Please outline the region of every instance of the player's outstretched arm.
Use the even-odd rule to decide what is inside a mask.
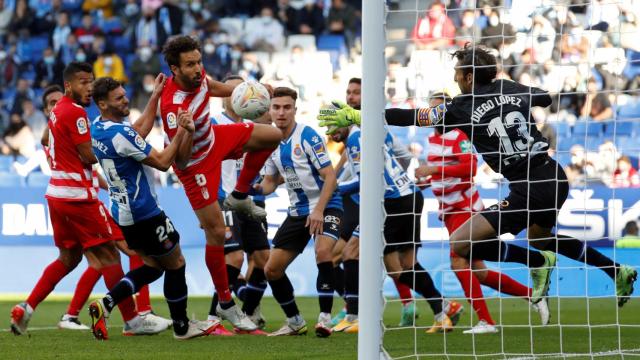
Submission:
[[[332,135],[336,129],[347,127],[353,125],[361,125],[361,115],[359,110],[354,109],[348,105],[340,101],[332,101],[333,108],[320,109],[317,119],[319,122],[319,126],[328,127],[327,135]]]
[[[446,112],[446,105],[442,104],[434,107],[411,109],[405,109],[393,108],[385,110],[385,118],[388,125],[397,126],[417,126],[426,127],[439,125],[444,120],[444,116]]]
[[[149,100],[142,114],[141,115],[132,127],[142,138],[146,138],[152,129],[153,128],[158,109],[158,103],[162,93],[166,79],[165,75],[161,73],[156,78],[154,84],[154,88]]]
[[[206,79],[208,84],[209,94],[212,97],[219,97],[223,98],[226,97],[230,97],[235,87],[235,85],[228,84],[215,80],[207,75]]]
[[[176,135],[165,149],[159,152],[154,149],[151,150],[148,157],[141,161],[145,164],[162,171],[167,171],[174,162],[179,151],[180,145],[187,142],[192,142],[192,136],[195,131],[195,127],[191,113],[187,111],[183,112],[179,111],[178,116],[178,122],[180,126]]]

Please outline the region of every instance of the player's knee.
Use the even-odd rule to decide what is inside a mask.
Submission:
[[[265,267],[269,257],[269,250],[257,250],[259,251],[255,251],[251,254],[251,258],[254,262],[255,267],[263,269]]]
[[[332,261],[332,251],[331,247],[325,246],[321,247],[316,248],[316,258],[317,262],[321,262]]]
[[[70,271],[74,269],[81,262],[82,258],[82,250],[79,248],[75,249],[66,249],[60,252],[58,260],[62,262],[66,268]]]
[[[207,245],[223,245],[225,239],[226,231],[224,226],[217,226],[211,223],[206,223],[202,225],[206,235]]]
[[[284,274],[284,270],[276,268],[267,263],[264,268],[264,270],[265,278],[270,281],[277,280],[281,278]]]
[[[451,243],[452,248],[456,255],[465,258],[468,256],[470,247],[470,243],[467,241],[457,241],[453,239],[452,238]]]
[[[233,266],[237,268],[241,268],[244,261],[244,255],[243,251],[239,250],[233,252],[226,255],[226,263]]]

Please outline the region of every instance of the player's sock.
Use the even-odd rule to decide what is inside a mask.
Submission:
[[[404,305],[412,301],[413,301],[412,297],[411,289],[410,287],[400,282],[399,279],[392,278],[397,290],[402,303]]]
[[[223,246],[218,246],[206,245],[205,256],[205,261],[221,303],[222,308],[228,305],[228,308],[234,305],[229,288],[228,279]]]
[[[474,259],[479,259],[497,262],[514,262],[524,264],[530,267],[542,267],[545,263],[545,259],[538,251],[530,251],[529,249],[514,245],[512,245],[500,240],[494,239],[492,240],[485,240],[474,242],[472,242],[472,249],[470,255]]]
[[[217,317],[217,306],[219,301],[217,292],[214,292],[213,296],[212,297],[211,305],[210,306],[209,317]]]
[[[227,279],[229,284],[233,284],[229,287],[234,290],[235,290],[238,285],[238,276],[241,270],[231,265],[227,264],[226,267],[228,279]],[[216,313],[217,306],[219,302],[219,297],[217,292],[216,291],[212,297],[212,299],[210,307],[209,316],[217,316],[217,311]],[[227,302],[225,303],[221,303],[221,308],[226,309],[233,305],[233,303]]]
[[[269,286],[271,287],[273,295],[277,302],[278,302],[288,318],[294,317],[299,314],[299,310],[295,301],[294,294],[294,290],[292,285],[287,275],[285,273],[284,276],[277,280],[269,280]]]
[[[344,272],[345,276],[344,280],[345,286],[345,293],[344,297],[346,302],[347,314],[354,315],[358,315],[358,299],[359,291],[358,287],[359,265],[359,260],[345,260],[344,263]]]
[[[34,309],[50,294],[58,283],[71,271],[65,266],[63,262],[57,259],[46,267],[41,276],[26,301],[29,306]]]
[[[459,270],[455,270],[455,274],[459,281],[464,291],[465,295],[477,314],[479,320],[483,320],[492,325],[496,324],[495,323],[492,318],[487,307],[481,287],[478,278],[474,275],[470,269],[463,269]]]
[[[115,287],[118,282],[124,277],[124,274],[120,263],[115,264],[103,267],[100,271],[101,271],[106,287],[110,290]],[[137,317],[136,308],[132,297],[128,297],[119,302],[118,306],[122,315],[124,321],[127,322]]]
[[[139,289],[137,297],[135,298],[137,307],[137,311],[140,313],[150,312],[151,310],[150,298],[149,289],[148,285],[144,285]],[[144,265],[142,258],[138,255],[133,255],[129,257],[130,270],[134,270]]]
[[[251,185],[255,179],[259,174],[260,170],[263,168],[266,161],[273,151],[273,148],[246,153],[244,160],[243,166],[237,180],[236,186],[232,195],[237,198],[238,193],[245,194],[245,196],[250,191]]]
[[[236,297],[240,299],[242,302],[246,301],[246,290],[247,282],[245,279],[241,278],[236,278],[236,282],[233,286],[233,290],[236,295]]]
[[[402,273],[399,278],[400,282],[412,288],[427,300],[434,314],[437,315],[442,312],[443,302],[442,296],[436,288],[430,275],[419,263],[415,263],[413,271],[407,271]]]
[[[316,286],[318,294],[319,299],[318,297],[320,312],[330,314],[332,309],[334,293],[333,276],[333,263],[330,261],[317,264],[318,270],[317,281]]]
[[[242,309],[247,315],[253,315],[256,308],[259,305],[267,286],[267,282],[264,274],[264,270],[259,268],[254,267],[245,290],[245,298]]]
[[[524,285],[513,279],[507,275],[502,273],[490,270],[487,270],[487,274],[485,278],[482,282],[482,284],[490,287],[500,292],[510,295],[523,298],[530,298],[532,289]]]
[[[339,295],[340,297],[344,297],[345,289],[345,272],[342,267],[340,265],[333,267],[334,273],[334,286],[335,290]]]
[[[586,245],[586,243],[571,237],[563,235],[557,235],[558,241],[551,241],[546,245],[545,250],[553,251],[577,261],[582,262],[600,269],[606,273],[610,278],[615,279],[615,269],[621,266],[591,247]]]
[[[183,335],[187,332],[189,324],[189,320],[187,316],[187,308],[188,290],[185,275],[185,265],[180,268],[173,270],[165,270],[164,287],[164,295],[168,305],[173,322],[174,332],[178,335]]]
[[[241,271],[241,270],[231,265],[227,264],[226,267],[227,273],[227,277],[230,291],[234,291],[239,298],[238,294],[239,286],[240,286],[238,277]]]
[[[83,272],[83,273],[78,281],[72,298],[69,304],[66,314],[77,317],[82,307],[83,307],[90,295],[97,282],[101,276],[101,272],[90,266]]]
[[[134,270],[130,271],[113,287],[110,290],[103,300],[108,312],[111,312],[116,305],[125,299],[129,298],[138,291],[141,287],[150,283],[158,279],[162,276],[163,272],[162,270],[151,267],[147,265],[144,265]]]

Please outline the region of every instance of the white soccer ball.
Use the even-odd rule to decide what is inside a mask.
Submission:
[[[238,85],[234,90],[231,96],[231,103],[235,113],[244,119],[254,120],[262,116],[270,108],[270,94],[265,86],[255,81],[247,81]]]

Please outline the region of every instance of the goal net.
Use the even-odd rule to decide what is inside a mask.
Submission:
[[[534,126],[549,142],[548,154],[563,167],[570,185],[568,198],[557,212],[554,232],[583,241],[605,257],[636,270],[640,265],[640,241],[637,231],[640,214],[640,62],[640,1],[630,0],[380,0],[363,2],[363,119],[382,119],[383,103],[388,108],[427,108],[435,95],[441,98],[461,94],[454,78],[456,61],[450,54],[468,42],[486,47],[497,59],[497,77],[548,91],[552,99],[551,106],[529,108],[530,121],[517,119],[489,130],[506,142],[510,126],[520,127],[521,134],[529,134]],[[463,334],[488,316],[465,293],[462,281],[472,281],[453,270],[449,234],[439,215],[440,203],[430,187],[423,188],[424,204],[421,219],[420,247],[411,243],[420,263],[446,301],[458,302],[465,307],[452,332],[426,334],[434,323],[434,315],[426,299],[413,290],[411,299],[401,299],[394,283],[385,270],[382,249],[394,241],[384,237],[380,220],[389,218],[384,212],[382,191],[383,127],[363,120],[363,136],[360,275],[360,311],[359,358],[372,359],[371,354],[392,359],[515,358],[624,358],[640,355],[640,303],[637,289],[621,308],[615,285],[620,269],[591,267],[584,253],[577,262],[559,254],[547,296],[550,322],[544,325],[537,309],[517,284],[529,289],[533,286],[528,266],[512,262],[486,262],[471,269],[471,275],[482,281],[482,292],[495,333]],[[417,166],[432,165],[439,149],[443,163],[468,150],[439,137],[441,143],[429,144],[432,127],[388,127],[388,131],[413,154],[408,171],[411,177]],[[458,177],[471,178],[485,208],[498,204],[509,194],[509,182],[478,155],[477,173]],[[529,247],[527,230],[500,236],[508,244]],[[507,157],[515,144],[500,145],[500,158]],[[564,238],[553,239],[557,248]],[[381,245],[368,242],[379,238]]]

